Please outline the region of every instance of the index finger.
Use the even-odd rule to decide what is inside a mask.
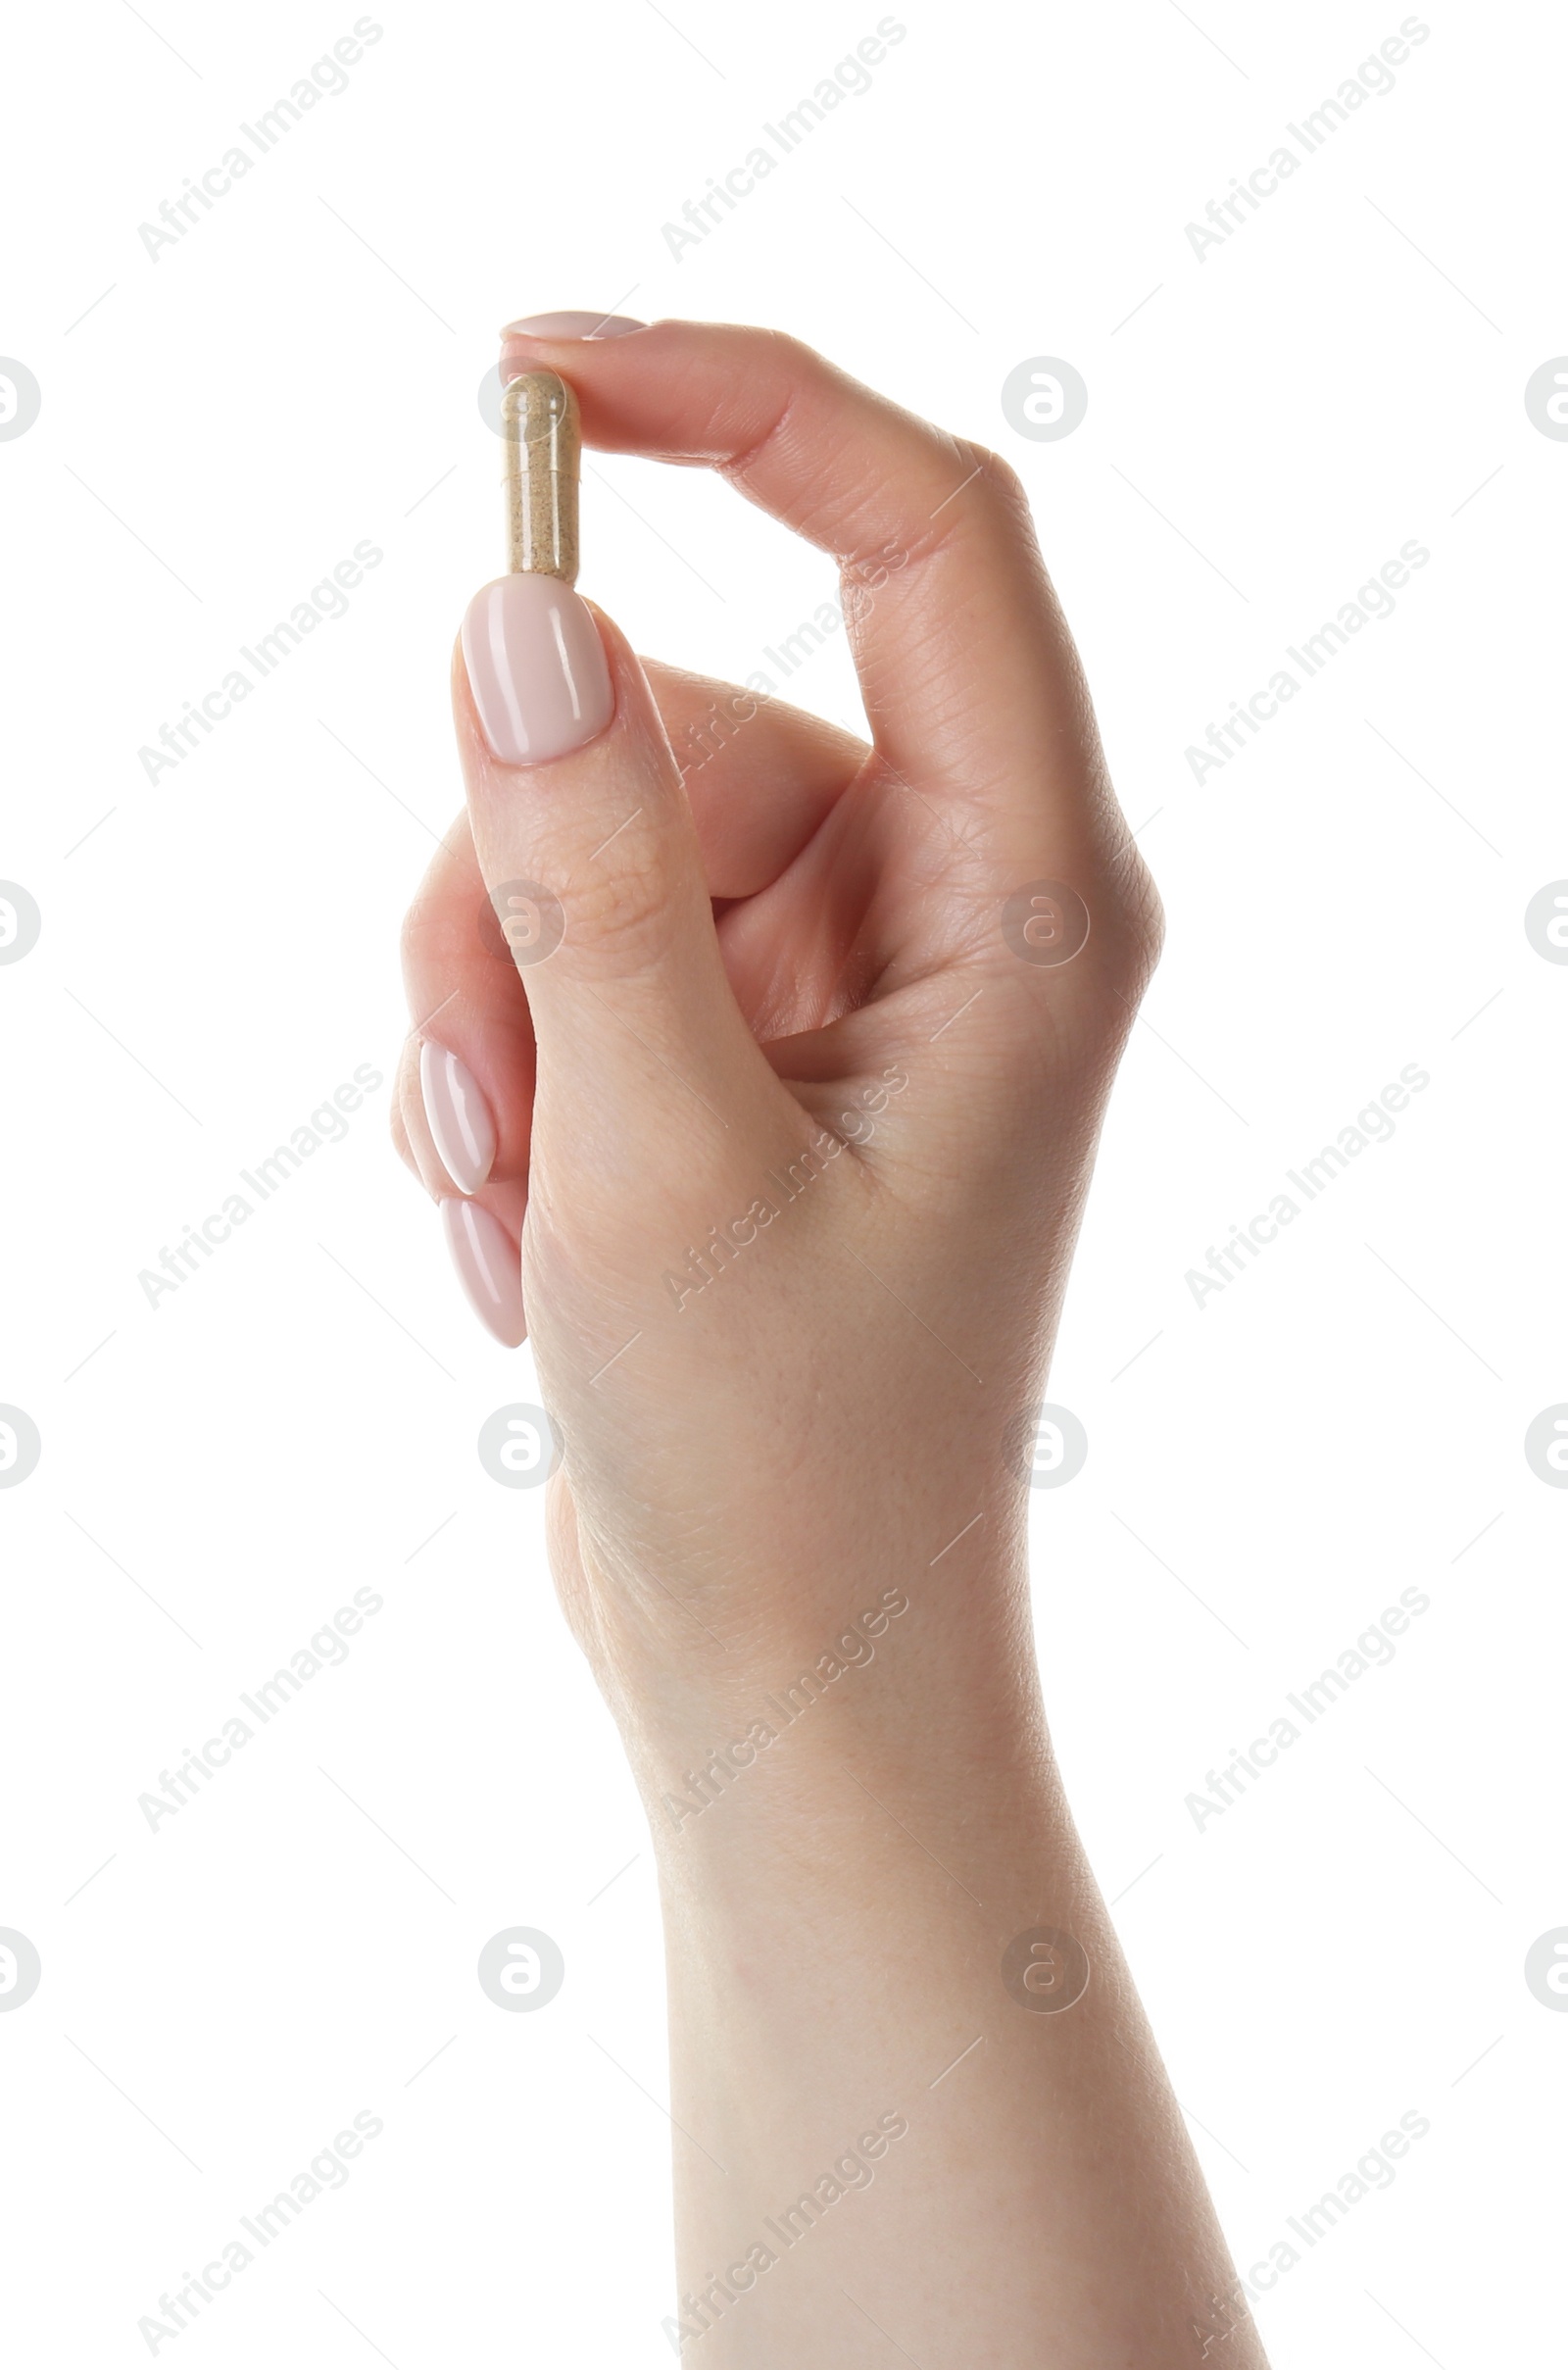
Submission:
[[[516,323],[504,333],[502,375],[550,367],[577,390],[585,439],[602,449],[712,467],[759,506],[838,560],[862,696],[876,748],[898,773],[958,822],[983,815],[989,841],[1015,839],[1009,823],[1028,825],[1028,844],[1038,850],[1042,815],[1050,820],[1064,863],[1118,816],[1108,791],[1090,702],[1075,651],[1039,553],[1024,492],[1010,468],[988,450],[937,428],[853,379],[801,342],[769,329],[672,321],[598,338],[528,334]]]

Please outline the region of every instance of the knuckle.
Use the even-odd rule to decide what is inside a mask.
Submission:
[[[1101,962],[1118,1009],[1128,1021],[1147,988],[1162,953],[1165,927],[1163,907],[1153,876],[1130,838],[1107,866],[1102,899],[1104,925],[1101,933]]]
[[[1165,942],[1166,924],[1163,903],[1152,875],[1139,859],[1139,866],[1137,918],[1146,978],[1151,975],[1160,961]]]
[[[991,448],[974,440],[956,439],[957,449],[966,469],[975,472],[976,487],[995,497],[1002,508],[1012,516],[1031,517],[1028,494],[1021,477],[1009,462]]]
[[[986,483],[1013,506],[1028,510],[1028,496],[1022,479],[1010,462],[991,448],[980,444],[971,444],[968,448],[972,458],[971,465],[979,469]]]

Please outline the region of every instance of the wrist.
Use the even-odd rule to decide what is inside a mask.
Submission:
[[[622,1654],[598,1658],[599,1677],[617,1719],[644,1803],[666,1886],[735,1891],[738,1872],[793,1866],[802,1835],[811,1838],[808,1883],[820,1888],[859,1882],[870,1811],[886,1833],[892,1820],[913,1813],[922,1835],[951,1837],[960,1850],[1009,1852],[1054,1811],[1058,1797],[1040,1700],[1025,1582],[1019,1558],[970,1554],[963,1568],[876,1578],[851,1595],[840,1618],[808,1614],[744,1651],[710,1645],[631,1679]]]

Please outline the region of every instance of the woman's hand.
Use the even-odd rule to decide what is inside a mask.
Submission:
[[[603,338],[509,337],[503,367],[568,378],[591,445],[706,466],[837,560],[871,746],[779,705],[636,660],[613,625],[550,578],[513,576],[479,594],[466,618],[453,688],[469,809],[416,903],[405,939],[410,998],[424,1041],[400,1077],[400,1135],[443,1210],[477,1304],[504,1340],[520,1340],[525,1303],[542,1391],[564,1450],[550,1500],[553,1561],[568,1615],[621,1727],[658,1846],[668,1946],[682,2300],[665,2333],[714,2370],[892,2361],[1093,2369],[1195,2360],[1223,2338],[1233,2370],[1260,2364],[1185,2136],[1062,1801],[1037,1694],[1023,1543],[1032,1427],[1109,1079],[1158,945],[1157,902],[1107,782],[1087,693],[1013,475],[995,456],[917,421],[782,336],[670,321]]]
[[[566,1450],[553,1504],[553,1556],[575,1627],[597,1661],[636,1691],[812,1640],[842,1616],[845,1581],[925,1564],[974,1513],[1011,1546],[1025,1499],[1018,1437],[1039,1393],[1104,1098],[1157,939],[1156,900],[1106,780],[1087,693],[1013,475],[995,456],[925,425],[770,332],[673,323],[598,341],[512,340],[508,371],[547,366],[571,379],[590,443],[718,468],[738,489],[836,557],[873,745],[737,688],[640,665],[602,617],[605,668],[586,608],[552,578],[510,579],[478,596],[454,666],[455,708],[473,833],[455,832],[409,918],[408,988],[427,1045],[458,1057],[489,1108],[497,1148],[476,1203],[496,1220],[494,1259],[520,1267],[542,1390]],[[547,610],[565,611],[589,706],[579,748],[519,765],[514,700],[559,744],[563,664]],[[411,1047],[398,1098],[405,1144],[433,1191],[452,1194],[429,1131]],[[483,906],[514,883],[515,968]]]

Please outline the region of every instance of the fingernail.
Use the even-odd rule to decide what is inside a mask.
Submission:
[[[590,612],[578,596],[557,577],[514,572],[484,587],[470,604],[461,630],[465,662],[482,728],[495,756],[507,765],[538,764],[578,749],[606,728],[613,708],[608,662]]]
[[[474,1077],[454,1052],[427,1039],[420,1046],[419,1074],[424,1111],[431,1136],[449,1178],[463,1196],[472,1195],[488,1180],[497,1150],[496,1128],[489,1107]]]
[[[592,341],[623,336],[644,328],[649,325],[632,318],[613,315],[602,316],[589,311],[564,310],[528,317],[506,324],[501,333],[503,337],[515,333],[547,337]]]
[[[476,1202],[447,1196],[441,1203],[441,1218],[446,1239],[460,1281],[476,1315],[495,1339],[507,1347],[519,1347],[526,1335],[518,1254],[496,1216]]]

